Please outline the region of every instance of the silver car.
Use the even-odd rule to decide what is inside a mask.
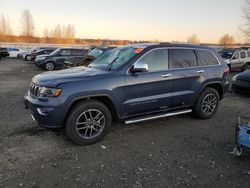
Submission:
[[[248,70],[250,66],[250,51],[246,50],[224,50],[220,52],[220,54],[225,60],[228,65],[231,69],[240,69],[242,71]]]

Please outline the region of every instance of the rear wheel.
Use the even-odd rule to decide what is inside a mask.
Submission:
[[[49,71],[55,70],[54,69],[55,67],[53,62],[47,62],[45,65],[45,69]]]
[[[31,55],[26,55],[25,60],[30,61],[31,61]]]
[[[203,92],[201,94],[196,104],[193,109],[194,114],[199,118],[202,119],[208,119],[212,118],[215,114],[218,108],[219,102],[219,95],[217,91],[215,89],[211,88],[205,88]]]
[[[89,100],[79,104],[79,105],[75,106],[70,113],[66,123],[66,128],[65,126],[67,136],[75,143],[79,145],[84,145],[91,144],[95,143],[99,141],[106,135],[109,130],[110,129],[112,120],[110,112],[106,106],[102,103],[98,101],[93,100]]]
[[[250,63],[246,63],[242,69],[242,71],[245,71],[249,69],[250,67]]]
[[[237,146],[233,149],[233,153],[234,157],[241,157],[243,153],[243,149],[241,147]]]

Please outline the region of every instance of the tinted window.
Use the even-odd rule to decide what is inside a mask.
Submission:
[[[246,53],[244,52],[240,52],[240,58],[244,59],[245,57],[246,59]]]
[[[198,50],[198,52],[200,59],[199,66],[214,65],[218,65],[219,63],[215,56],[212,53],[212,52],[200,50]]]
[[[238,52],[234,54],[232,58],[233,59],[239,59],[239,53]]]
[[[219,54],[220,54],[222,58],[227,59],[231,59],[232,56],[234,52],[219,52]]]
[[[85,54],[84,51],[85,50],[79,49],[74,49],[70,52],[72,52],[72,55],[77,56],[83,56]]]
[[[173,50],[172,51],[172,68],[182,68],[191,67],[195,67],[197,66],[197,62],[195,52],[193,50],[185,49],[175,49]]]
[[[64,56],[68,56],[71,55],[71,50],[68,49],[66,50],[67,49],[63,50],[60,52],[60,55]]]
[[[247,54],[249,58],[250,56],[250,51],[247,51]]]
[[[159,50],[154,50],[145,55],[140,61],[142,63],[148,64],[149,68],[149,72],[154,72],[167,70],[168,68],[168,50],[164,49],[157,49]]]

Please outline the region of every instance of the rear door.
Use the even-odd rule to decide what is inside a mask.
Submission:
[[[196,93],[200,88],[201,82],[202,82],[206,79],[207,75],[207,71],[206,67],[198,67],[197,55],[193,49],[183,49],[179,48],[177,49],[171,49],[171,67],[173,71],[173,94],[172,92],[173,102],[172,100],[173,107],[177,108],[182,107],[186,107],[190,105]]]
[[[172,71],[168,69],[169,65],[169,53],[168,49],[154,49],[143,56],[138,62],[141,63],[148,64],[149,70],[148,72],[135,73],[135,74],[129,72],[126,76],[125,100],[124,102],[125,110],[129,116],[138,114],[142,114],[163,111],[168,110],[171,106],[172,76]]]

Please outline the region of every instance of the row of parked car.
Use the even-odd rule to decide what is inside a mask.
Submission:
[[[103,54],[113,49],[114,49],[114,47],[80,48],[68,48],[46,47],[35,47],[30,50],[23,50],[15,48],[0,48],[0,56],[5,57],[13,57],[20,58],[27,61],[34,61],[34,64],[38,67],[42,68],[49,71],[56,70],[79,66],[86,66],[94,60]]]
[[[28,52],[24,52],[19,54],[18,57],[28,61],[34,61],[34,64],[38,67],[42,68],[49,71],[56,70],[79,66],[88,66],[88,64],[100,56],[104,53],[114,48],[115,47],[99,47],[91,49],[85,48],[66,48],[44,47],[37,47],[35,48],[34,48]]]

